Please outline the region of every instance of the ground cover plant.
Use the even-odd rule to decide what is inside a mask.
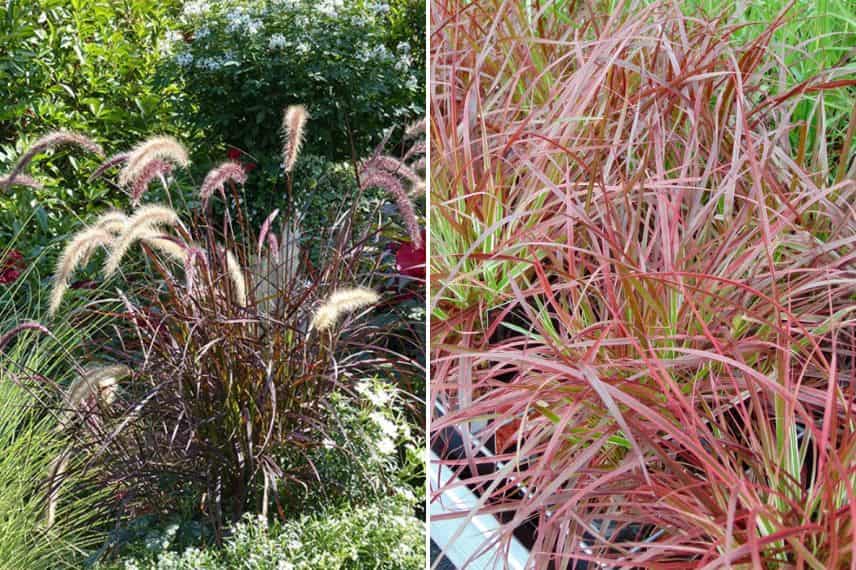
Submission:
[[[432,396],[442,413],[432,418],[433,446],[446,452],[445,463],[461,475],[449,485],[470,485],[482,497],[477,511],[497,514],[503,525],[478,550],[502,568],[502,552],[517,527],[535,525],[530,562],[536,568],[727,568],[849,568],[856,559],[856,409],[854,405],[856,185],[852,7],[834,2],[840,35],[813,38],[837,50],[804,75],[790,66],[806,47],[782,45],[794,23],[790,5],[775,6],[767,21],[750,26],[732,13],[700,13],[681,3],[595,2],[548,5],[500,1],[438,2],[432,4]],[[446,428],[458,428],[465,444],[457,457],[442,436]],[[490,445],[495,455],[476,454],[480,444]],[[474,512],[451,513],[466,522]]]
[[[79,329],[95,318],[109,321],[111,327],[79,339],[88,357],[70,384],[55,380],[55,398],[69,405],[58,417],[69,441],[56,457],[49,474],[52,486],[46,506],[49,525],[59,520],[68,494],[65,478],[80,469],[113,494],[106,503],[119,527],[95,557],[115,554],[124,545],[127,525],[144,517],[178,518],[196,527],[193,545],[224,544],[246,512],[285,522],[312,506],[358,511],[369,501],[405,496],[397,503],[415,509],[421,475],[415,439],[404,426],[421,406],[421,395],[403,389],[421,386],[422,367],[415,355],[422,354],[420,324],[406,300],[423,296],[416,280],[399,274],[387,235],[396,225],[414,246],[423,238],[410,194],[425,186],[416,171],[424,151],[421,122],[408,129],[407,151],[398,158],[377,152],[354,166],[362,178],[338,220],[322,235],[304,236],[297,222],[292,200],[295,168],[309,119],[304,106],[289,106],[282,119],[284,180],[281,208],[272,210],[260,226],[251,225],[242,205],[252,199],[242,189],[249,173],[238,162],[226,161],[206,174],[192,207],[178,210],[184,195],[170,173],[190,166],[190,153],[172,136],[154,136],[105,161],[91,177],[110,176],[127,193],[131,211],[110,210],[71,236],[57,262],[43,324],[32,326],[49,335],[54,325]],[[63,145],[98,155],[102,149],[83,135],[58,131],[39,138],[5,177],[10,184],[37,180],[31,161],[41,153]],[[384,533],[366,539],[365,551],[342,555],[344,560],[389,556],[417,558],[425,543],[415,540],[412,525],[400,529],[409,539],[394,550],[379,549]],[[361,194],[373,186],[387,191],[394,211],[361,213]],[[349,413],[357,414],[369,428],[343,427]],[[159,186],[166,203],[150,203],[149,186]],[[380,402],[370,411],[360,406],[365,392]],[[50,371],[35,369],[28,378],[50,377]],[[316,520],[317,533],[335,532]],[[314,259],[307,254],[310,243],[319,251]],[[29,327],[14,327],[4,340]],[[387,390],[378,390],[371,382],[386,383]]]

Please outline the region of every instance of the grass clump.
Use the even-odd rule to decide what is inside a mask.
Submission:
[[[772,38],[792,16],[784,10],[753,34],[737,38],[741,22],[680,13],[675,4],[621,3],[611,12],[601,3],[567,5],[575,25],[568,26],[546,8],[499,1],[436,4],[432,106],[433,367],[431,395],[445,413],[433,423],[435,447],[443,449],[445,428],[463,433],[463,457],[443,460],[461,476],[452,485],[472,484],[483,497],[482,510],[504,517],[500,531],[485,537],[485,546],[504,546],[518,527],[534,526],[531,561],[535,567],[714,567],[727,566],[839,568],[852,565],[856,506],[853,344],[854,169],[852,145],[856,116],[846,115],[844,130],[828,128],[825,100],[856,85],[849,66],[826,67],[794,84],[779,80],[781,62]],[[481,442],[493,445],[494,456],[475,455]]]

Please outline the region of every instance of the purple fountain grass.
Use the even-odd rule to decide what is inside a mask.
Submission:
[[[202,201],[203,209],[207,208],[208,201],[215,191],[219,192],[225,201],[226,197],[224,186],[228,182],[232,182],[243,185],[247,179],[247,174],[243,167],[238,163],[231,161],[227,161],[212,169],[206,176],[201,187],[199,195]]]
[[[361,170],[360,182],[361,188],[377,187],[384,190],[393,196],[411,240],[416,247],[420,247],[422,243],[421,229],[418,223],[415,210],[408,194],[400,180],[388,172],[381,170],[375,166]]]
[[[18,186],[29,187],[35,189],[40,189],[44,186],[40,182],[29,176],[22,174],[17,174],[13,179],[12,175],[4,176],[0,176],[0,190],[4,190],[16,185]]]
[[[63,146],[76,146],[99,156],[103,156],[103,150],[101,146],[82,134],[62,131],[57,131],[46,134],[34,142],[29,148],[19,159],[8,176],[9,183],[15,182],[16,178],[23,173],[33,158],[47,150]]]
[[[308,118],[308,113],[303,105],[294,105],[287,108],[284,115],[282,127],[284,140],[283,153],[283,165],[286,173],[292,172],[301,148],[304,138],[304,131],[306,122]]]
[[[126,163],[130,156],[130,152],[123,152],[114,155],[108,158],[97,167],[88,178],[87,181],[90,182],[102,176],[107,170]]]
[[[408,180],[412,185],[417,186],[423,184],[423,179],[411,168],[403,161],[387,155],[378,154],[363,163],[363,169],[367,171],[372,170],[384,171],[391,174],[400,176]],[[413,148],[418,148],[415,144]]]
[[[0,338],[0,351],[1,353],[11,341],[25,331],[30,330],[34,330],[46,335],[52,335],[49,329],[40,323],[33,321],[26,321],[17,325],[5,333]]]
[[[160,159],[184,168],[188,166],[190,162],[186,149],[173,137],[165,136],[154,136],[139,144],[129,153],[119,177],[119,185],[128,186],[132,184],[151,161]]]
[[[143,195],[147,191],[152,180],[156,178],[163,180],[172,172],[173,168],[172,164],[160,159],[153,159],[146,163],[145,165],[131,182],[131,201],[133,208],[139,205]]]
[[[315,260],[302,250],[297,220],[278,218],[279,210],[271,211],[257,234],[245,203],[224,203],[223,225],[212,223],[211,215],[182,217],[171,207],[147,203],[129,216],[116,210],[104,214],[70,240],[58,263],[51,303],[52,314],[58,308],[71,275],[101,247],[108,253],[102,270],[107,279],[116,273],[136,243],[142,246],[125,282],[114,291],[121,304],[106,310],[112,317],[107,343],[97,336],[86,346],[108,347],[110,360],[134,369],[134,379],[115,391],[124,367],[71,386],[87,403],[83,408],[70,393],[60,394],[70,411],[60,421],[71,431],[71,444],[54,464],[51,479],[60,479],[71,457],[85,460],[104,487],[120,489],[124,497],[113,506],[125,514],[174,510],[174,494],[163,489],[162,480],[176,480],[198,499],[219,540],[228,521],[237,521],[246,511],[284,512],[285,488],[310,485],[318,478],[310,454],[324,446],[333,399],[354,397],[351,379],[374,377],[379,369],[390,370],[404,385],[423,373],[412,359],[398,353],[422,352],[422,338],[408,318],[390,310],[382,319],[369,318],[369,309],[382,297],[372,289],[388,280],[390,256],[378,256],[375,247],[384,240],[384,227],[366,225],[357,236],[353,224],[336,224],[322,240]],[[163,169],[190,163],[185,150],[173,139],[154,137],[99,166],[98,176],[121,163],[120,183],[144,184]],[[237,163],[225,163],[208,174],[202,188],[205,200],[229,181],[243,183],[246,175]],[[302,108],[291,108],[284,157],[294,160],[306,116]],[[75,321],[105,316],[95,298],[73,314]],[[54,519],[60,482],[53,482],[47,507],[49,519]],[[363,205],[355,199],[343,215],[355,220]],[[133,186],[133,199],[140,199],[144,186]],[[1,348],[22,328],[0,338]],[[382,171],[400,186],[401,180]]]
[[[259,232],[258,243],[258,254],[261,255],[264,243],[267,241],[268,237],[273,235],[270,232],[272,223],[273,223],[281,210],[276,209],[267,216],[262,225]],[[272,252],[275,258],[277,256],[277,252]],[[274,236],[274,244],[276,240]]]

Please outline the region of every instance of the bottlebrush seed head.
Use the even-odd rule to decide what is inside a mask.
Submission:
[[[49,149],[70,145],[77,146],[99,156],[103,156],[103,150],[101,146],[82,134],[62,131],[55,131],[47,134],[38,139],[19,159],[9,176],[10,185],[25,169],[35,156]]]
[[[54,276],[54,281],[50,296],[48,313],[50,317],[55,315],[61,304],[63,296],[68,287],[68,279],[78,267],[88,262],[92,255],[100,246],[107,247],[116,239],[114,235],[105,229],[96,226],[84,229],[73,236],[64,249],[58,260]]]
[[[308,115],[303,105],[294,105],[288,107],[285,112],[282,126],[284,135],[283,160],[283,164],[286,172],[290,173],[293,168],[299,154],[303,141],[305,124],[308,118]]]
[[[4,176],[0,176],[0,190],[6,189],[12,186],[20,186],[29,187],[35,189],[39,189],[43,187],[41,183],[29,176],[23,174],[19,174],[13,178],[12,175]]]
[[[311,324],[311,328],[321,331],[327,330],[333,326],[343,314],[377,303],[380,296],[374,291],[367,288],[359,287],[334,292],[316,311]]]
[[[180,223],[179,215],[173,210],[167,207],[159,205],[148,205],[140,208],[129,220],[127,227],[115,242],[104,267],[105,277],[111,277],[118,268],[122,259],[133,243],[140,239],[148,237],[159,228],[166,226],[174,226]]]
[[[101,176],[109,169],[126,162],[131,154],[127,152],[119,153],[112,156],[100,164],[96,170],[90,175],[87,181],[90,182]]]
[[[136,207],[140,202],[143,195],[147,190],[151,181],[157,177],[164,177],[171,173],[173,168],[171,164],[160,159],[153,159],[146,164],[132,183],[132,189],[131,194],[132,204]]]
[[[187,167],[190,163],[186,149],[173,137],[165,136],[155,136],[141,143],[130,152],[126,163],[119,176],[119,183],[123,186],[129,186],[135,181],[149,162],[155,159],[160,159],[181,167]]]
[[[224,187],[227,181],[232,181],[238,184],[245,184],[247,177],[246,170],[239,164],[232,161],[228,161],[221,164],[209,172],[204,180],[200,190],[200,196],[204,208],[215,191],[220,192],[225,201],[225,192]]]

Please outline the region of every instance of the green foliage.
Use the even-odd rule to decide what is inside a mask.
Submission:
[[[60,371],[67,370],[69,349],[78,343],[81,332],[65,326],[49,338],[28,331],[21,334],[0,350],[0,445],[0,567],[39,570],[46,568],[79,568],[87,551],[103,539],[102,525],[106,513],[97,506],[106,494],[95,489],[75,461],[61,484],[67,499],[59,504],[56,522],[50,530],[45,529],[45,506],[49,488],[48,475],[52,463],[68,443],[69,436],[57,430],[57,421],[54,412],[46,409],[53,401],[44,381],[29,382],[28,371],[38,370],[64,378]],[[5,332],[21,322],[24,314],[32,314],[32,307],[16,307],[12,302],[11,290],[0,287],[0,331]]]
[[[395,16],[397,37],[388,32],[390,6],[373,2],[316,2],[293,0],[263,2],[250,0],[210,3],[197,1],[186,4],[180,30],[167,35],[174,58],[161,75],[165,84],[180,81],[187,96],[181,107],[184,119],[213,136],[213,140],[272,156],[279,154],[280,136],[275,126],[279,125],[282,110],[287,104],[306,103],[313,121],[306,142],[306,152],[337,160],[350,160],[379,142],[383,129],[392,124],[405,124],[424,113],[424,63],[413,58],[411,44],[403,40],[391,50],[386,44],[401,35],[408,17],[405,4],[399,4]]]
[[[157,47],[166,25],[176,17],[179,0],[152,2],[145,0],[12,0],[0,4],[0,121],[0,172],[5,172],[18,155],[39,135],[54,129],[75,130],[116,145],[107,150],[122,149],[148,133],[174,130],[169,123],[169,95],[175,93],[172,85],[163,84],[155,90],[150,81],[161,55]],[[67,160],[38,161],[32,167],[39,170],[42,190],[15,188],[0,193],[0,244],[21,230],[31,217],[37,222],[29,227],[21,249],[27,259],[34,260],[46,246],[92,215],[115,203],[122,193],[104,183],[87,183],[81,173],[93,170],[95,162],[70,156]]]
[[[263,518],[248,516],[234,528],[222,549],[216,550],[191,547],[180,553],[167,551],[154,555],[141,555],[112,568],[130,570],[229,570],[236,569],[269,570],[362,569],[417,570],[425,567],[425,524],[412,516],[413,496],[400,493],[369,505],[341,506],[279,524],[268,525]],[[167,536],[175,531],[172,527],[163,533]]]

